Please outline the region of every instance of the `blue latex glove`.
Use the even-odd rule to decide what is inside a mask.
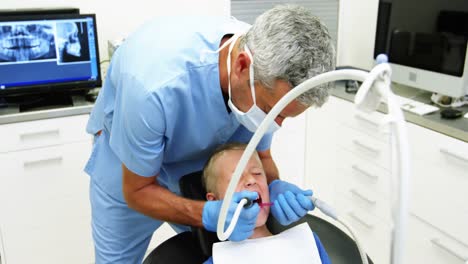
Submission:
[[[258,215],[260,211],[260,206],[255,202],[251,207],[242,209],[235,227],[232,233],[229,237],[229,240],[234,241],[241,241],[249,238],[253,233]],[[204,227],[209,231],[216,232],[218,218],[220,214],[222,203],[222,201],[207,201],[204,206],[202,214],[202,222]],[[232,217],[239,203],[243,198],[247,198],[251,200],[255,200],[258,199],[258,192],[243,191],[242,192],[234,193],[233,198],[229,207],[226,219],[225,230],[227,229],[231,222]]]
[[[314,209],[315,207],[311,200],[307,196],[312,196],[313,193],[312,190],[302,190],[295,185],[281,180],[275,180],[269,184],[270,200],[274,203],[271,208],[271,212],[275,218],[280,224],[284,225],[288,225],[298,220],[307,214],[307,212]]]

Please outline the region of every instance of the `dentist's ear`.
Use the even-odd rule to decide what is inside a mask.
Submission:
[[[249,68],[252,61],[248,55],[246,51],[240,51],[235,61],[233,66],[232,73],[230,73],[235,75],[237,79],[245,80],[249,80],[250,76],[249,75]]]

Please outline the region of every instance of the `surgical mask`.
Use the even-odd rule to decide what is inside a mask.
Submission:
[[[253,104],[249,110],[245,113],[241,111],[236,107],[232,101],[231,93],[230,76],[230,70],[231,64],[230,55],[236,41],[239,36],[232,36],[233,41],[230,44],[227,59],[228,88],[229,97],[228,104],[234,115],[239,122],[251,132],[255,132],[261,123],[266,117],[266,113],[262,110],[256,105],[256,99],[254,81],[254,76],[253,57],[246,44],[245,49],[251,61],[249,69],[250,81],[251,95],[253,100]],[[273,133],[281,127],[274,121],[270,125],[266,132],[267,133]]]

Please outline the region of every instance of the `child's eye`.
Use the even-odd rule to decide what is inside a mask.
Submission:
[[[258,176],[263,175],[263,171],[259,170],[256,170],[252,172],[254,175]]]

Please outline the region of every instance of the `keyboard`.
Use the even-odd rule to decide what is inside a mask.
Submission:
[[[401,109],[405,111],[413,113],[419,115],[424,115],[435,112],[439,110],[439,108],[435,106],[423,103],[404,97],[397,95],[395,95],[400,104]]]

